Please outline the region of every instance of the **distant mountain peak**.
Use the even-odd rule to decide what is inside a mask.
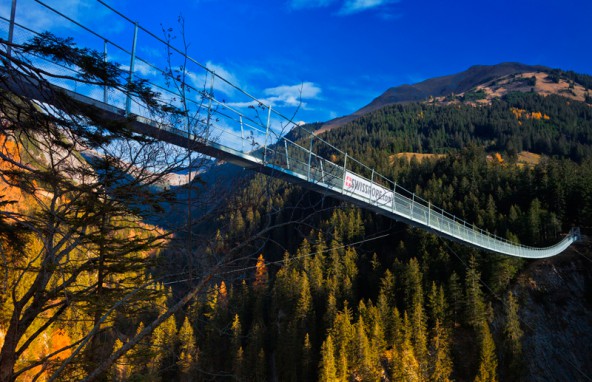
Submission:
[[[366,114],[393,104],[428,101],[446,102],[454,101],[448,98],[452,95],[462,97],[465,93],[483,91],[483,99],[488,100],[505,94],[509,91],[533,91],[543,94],[559,94],[578,100],[583,99],[586,90],[583,86],[576,87],[565,80],[546,80],[547,74],[554,72],[550,68],[538,65],[529,65],[513,62],[506,62],[494,65],[475,65],[460,73],[433,78],[414,84],[407,84],[390,88],[370,103],[353,114],[332,120],[322,125],[319,131],[326,131],[341,126]],[[532,77],[536,78],[534,85],[527,80]],[[512,82],[516,76],[521,76],[522,80]]]

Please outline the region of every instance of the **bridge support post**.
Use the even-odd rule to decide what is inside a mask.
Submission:
[[[269,135],[270,122],[271,114],[271,106],[272,105],[268,106],[268,114],[266,128],[265,140],[264,144],[263,163],[265,166],[267,159],[267,143]]]
[[[346,151],[344,159],[343,173],[342,186],[342,194],[344,193],[346,177],[347,159],[348,156]]]
[[[11,46],[13,42],[14,34],[15,19],[16,13],[17,0],[12,0],[11,11],[8,39],[7,55],[10,59],[11,55]]]
[[[241,136],[241,151],[244,152],[244,132],[243,119],[241,114],[239,117],[240,122]]]
[[[139,26],[138,27],[138,22],[135,22],[134,30],[134,34],[133,38],[129,72],[128,83],[130,85],[133,80],[133,75],[135,63],[137,43],[137,38]],[[129,116],[131,109],[131,97],[128,90],[126,101],[126,107],[125,111],[127,116]]]
[[[312,153],[313,145],[314,133],[311,133],[311,137],[310,141],[309,150],[308,167],[307,172],[307,178],[310,182],[311,178],[311,169]]]
[[[392,211],[395,212],[396,210],[396,190],[397,186],[396,182],[394,183],[393,194],[392,207]]]
[[[374,184],[374,177],[375,171],[376,170],[372,169],[371,178],[371,185],[373,188]],[[373,193],[371,188],[370,197],[370,201],[372,204]],[[378,205],[378,199],[376,199],[374,204],[377,205]]]
[[[284,138],[284,143],[286,159],[286,163],[287,169],[290,169],[289,156],[287,142]]]
[[[103,101],[106,105],[108,102],[108,88],[106,84],[104,87]],[[106,64],[107,60],[107,46],[108,42],[105,38],[104,43],[104,53],[103,51],[104,57],[104,61]]]

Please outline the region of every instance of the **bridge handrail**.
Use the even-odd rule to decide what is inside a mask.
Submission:
[[[195,65],[206,73],[203,90],[188,83],[183,86],[201,97],[196,100],[187,97],[187,93],[179,93],[177,88],[149,80],[150,85],[168,95],[162,99],[173,106],[177,96],[192,105],[193,125],[204,124],[201,113],[205,111],[207,118],[207,138],[192,135],[192,131],[185,131],[174,126],[159,125],[159,128],[190,139],[214,141],[229,136],[240,139],[242,153],[252,161],[278,171],[288,173],[354,200],[359,200],[396,219],[415,224],[450,238],[459,240],[481,248],[521,257],[542,257],[552,254],[579,238],[579,230],[573,229],[560,243],[544,248],[537,248],[511,242],[481,229],[447,212],[377,172],[373,169],[282,114],[279,110],[253,96],[214,71],[191,57],[165,40],[130,19],[101,0],[96,1],[122,18],[134,27],[134,38],[132,49],[126,48],[39,0],[33,1],[103,41],[105,48],[109,44],[130,56],[129,78],[133,77],[135,60],[144,63],[164,77],[172,78],[171,70],[162,70],[158,65],[139,57],[135,52],[136,37],[139,29]],[[268,114],[265,122],[257,113],[255,117],[251,117],[236,107],[218,99],[214,93],[214,82],[216,78],[247,98],[246,104],[255,109],[260,108]],[[351,174],[381,195],[377,198],[347,190],[345,186],[347,174]],[[128,98],[125,113],[150,118],[141,112],[146,109],[141,101],[124,94]],[[1,20],[30,33],[40,34],[34,30],[14,20],[9,20],[0,16]],[[299,129],[303,134],[298,143],[285,136],[285,130]],[[224,127],[222,123],[209,123],[211,115],[231,123],[231,128]],[[327,159],[319,154],[321,146],[335,155],[335,160]],[[103,100],[112,106],[120,108],[117,100],[110,101],[105,87]],[[244,141],[252,138],[252,150],[245,150]],[[280,130],[272,122],[272,114],[280,119]],[[64,67],[51,62],[59,70],[72,70],[76,73],[76,68]],[[210,90],[207,89],[207,75],[211,77]],[[236,124],[240,125],[240,132],[232,128]],[[244,132],[249,132],[252,136],[245,138]],[[133,111],[130,106],[133,101],[135,106]],[[208,103],[206,111],[203,103]],[[360,171],[353,171],[355,166]],[[214,132],[221,134],[215,137]],[[305,147],[308,141],[309,148]]]

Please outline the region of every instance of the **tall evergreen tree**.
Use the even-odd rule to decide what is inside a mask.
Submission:
[[[181,374],[181,380],[192,380],[192,374],[197,363],[197,357],[196,340],[193,328],[187,316],[185,318],[182,325],[177,335],[179,342],[177,365]]]
[[[321,360],[319,366],[319,382],[334,382],[338,381],[336,372],[335,359],[335,353],[332,336],[329,334],[326,339],[323,343],[321,349]]]
[[[451,377],[453,370],[453,365],[450,352],[450,346],[448,333],[446,328],[437,319],[432,330],[432,335],[430,341],[430,355],[429,380],[435,382],[447,382],[451,381]]]
[[[483,319],[480,332],[480,360],[478,372],[475,378],[475,382],[497,382],[497,369],[498,363],[496,353],[495,344],[489,328],[489,324]]]
[[[465,304],[466,320],[467,323],[476,330],[480,330],[483,322],[486,321],[487,315],[487,309],[482,295],[481,286],[481,275],[477,268],[478,266],[477,261],[473,255],[469,260],[469,265],[467,270],[465,283],[466,289],[465,294],[466,300]]]
[[[504,340],[506,356],[509,358],[509,363],[508,367],[511,375],[517,377],[521,375],[523,362],[522,343],[523,332],[520,326],[520,320],[518,310],[519,306],[512,292],[509,291],[504,302],[505,312]]]

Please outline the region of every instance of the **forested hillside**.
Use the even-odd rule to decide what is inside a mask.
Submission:
[[[175,191],[161,185],[167,173],[189,172],[194,157],[133,132],[125,119],[115,122],[102,120],[98,111],[48,87],[43,89],[62,102],[60,112],[2,90],[1,95],[0,178],[0,246],[2,266],[0,289],[0,380],[301,381],[449,381],[544,380],[549,376],[577,380],[592,373],[589,346],[576,341],[592,331],[586,315],[592,311],[590,299],[590,247],[587,239],[556,260],[533,262],[476,251],[270,177],[234,170],[229,193],[204,192],[206,175]],[[485,105],[474,105],[469,97],[452,104],[413,104],[389,106],[324,134],[324,138],[430,202],[482,228],[513,241],[541,247],[556,242],[574,225],[588,235],[592,218],[592,109],[588,103],[532,93],[510,93]],[[110,86],[148,100],[156,116],[175,114],[181,122],[184,110],[171,110],[141,81],[130,84],[121,69],[104,62],[102,55],[77,48],[71,40],[48,35],[14,50],[11,63],[36,78],[47,74],[19,59],[19,49],[31,50],[55,60],[88,69],[84,80]],[[537,164],[518,163],[518,156],[526,151],[542,156]],[[401,152],[428,153],[420,160],[396,156]],[[565,342],[543,336],[560,327]],[[554,322],[564,310],[582,318]],[[215,194],[225,202],[209,204],[204,195]],[[588,76],[573,76],[572,81],[588,81]],[[95,156],[81,156],[80,150],[92,151]]]
[[[230,211],[218,219],[217,250],[221,254],[241,243],[244,255],[254,259],[218,278],[202,301],[196,301],[186,315],[193,326],[198,354],[192,374],[198,379],[281,380],[418,380],[443,381],[544,380],[545,372],[529,367],[541,349],[532,348],[533,329],[522,312],[536,307],[513,286],[528,262],[467,248],[289,185],[257,175],[230,203]],[[592,110],[588,104],[569,101],[561,97],[516,93],[495,101],[491,106],[409,104],[387,107],[324,135],[331,142],[338,142],[350,153],[425,198],[476,225],[514,241],[539,246],[553,244],[574,225],[588,233],[592,210]],[[558,348],[548,349],[559,366],[548,364],[549,369],[571,370],[575,379],[588,372],[589,352],[578,352],[575,361]],[[433,160],[395,159],[394,154],[402,151],[446,154]],[[543,155],[539,164],[526,166],[516,163],[517,154],[525,149]],[[576,246],[579,254],[591,256],[587,243]],[[590,302],[575,302],[584,304],[584,312],[590,312]],[[567,329],[564,336],[577,336]],[[567,366],[575,363],[580,369]]]

